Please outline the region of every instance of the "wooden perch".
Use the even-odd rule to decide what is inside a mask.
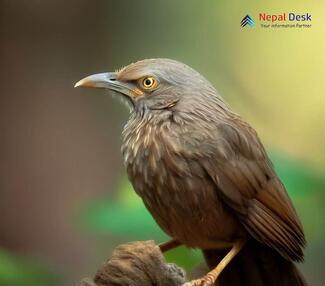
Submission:
[[[152,241],[146,241],[144,242],[134,242],[122,245],[121,245],[115,249],[111,257],[98,271],[93,279],[86,278],[81,281],[78,286],[144,286],[175,286],[182,285],[185,281],[185,271],[174,264],[166,263],[166,262],[158,246]]]

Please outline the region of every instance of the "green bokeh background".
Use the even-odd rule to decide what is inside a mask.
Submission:
[[[45,173],[40,176],[28,176],[28,181],[34,191],[39,187],[42,191],[28,196],[31,200],[30,209],[44,207],[27,221],[25,233],[16,234],[5,223],[19,217],[19,212],[5,212],[3,218],[3,232],[0,236],[0,286],[70,285],[84,275],[90,275],[118,244],[134,240],[154,239],[159,243],[167,239],[155,223],[127,181],[118,150],[120,143],[119,135],[128,115],[124,107],[100,91],[72,90],[73,83],[85,75],[97,72],[113,70],[143,58],[166,57],[185,62],[205,75],[216,87],[233,108],[255,127],[268,150],[277,171],[286,186],[303,222],[308,242],[305,263],[300,266],[311,285],[323,285],[325,258],[325,176],[325,97],[324,93],[325,65],[325,2],[317,1],[200,1],[68,1],[34,1],[2,1],[2,21],[1,25],[4,54],[5,80],[1,97],[3,101],[6,143],[2,150],[6,155],[3,182],[3,198],[13,197],[4,201],[4,207],[16,208],[17,198],[22,198],[25,184],[13,187],[21,178],[33,171],[36,157]],[[43,216],[48,211],[53,211],[52,226],[43,231],[56,236],[56,217],[62,217],[68,227],[59,235],[63,237],[72,232],[77,237],[70,241],[75,259],[67,263],[63,255],[64,246],[57,247],[47,238],[24,243],[25,237],[39,216]],[[312,27],[307,29],[261,29],[257,18],[260,12],[275,14],[292,12],[312,14]],[[167,259],[189,269],[203,261],[198,251],[181,248],[168,254]],[[239,23],[247,13],[257,22],[255,28],[241,28]],[[87,240],[88,257],[81,257],[83,252],[72,247],[81,239]],[[54,177],[52,191],[39,186],[39,181]],[[15,164],[27,155],[23,170]],[[24,132],[31,126],[37,126],[28,138]],[[64,190],[64,195],[52,195],[60,189]],[[54,247],[57,257],[47,250]],[[11,170],[19,175],[10,179]],[[20,142],[27,148],[19,152]],[[59,166],[57,170],[52,168],[54,161]],[[40,241],[45,245],[41,248],[36,247]],[[41,226],[37,229],[41,234],[43,230]]]

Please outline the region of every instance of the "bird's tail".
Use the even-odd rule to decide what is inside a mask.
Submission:
[[[294,263],[285,259],[272,249],[255,241],[249,241],[237,255],[222,272],[217,280],[216,285],[221,286],[306,286],[308,285],[302,275],[297,268]],[[204,257],[209,267],[212,268],[216,266],[227,253],[229,251],[223,250],[203,250]]]

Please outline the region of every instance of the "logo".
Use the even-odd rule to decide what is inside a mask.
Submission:
[[[254,19],[248,14],[241,20],[240,25],[243,29],[244,27],[253,28],[267,28],[271,29],[286,28],[294,28],[298,29],[305,28],[312,28],[312,14],[309,12],[301,13],[291,12],[287,12],[281,11],[283,12],[272,14],[261,12],[254,15]]]
[[[241,27],[249,26],[251,28],[255,26],[255,22],[254,22],[253,18],[248,15],[246,15],[241,21]]]

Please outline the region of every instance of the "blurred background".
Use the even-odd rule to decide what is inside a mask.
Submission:
[[[0,142],[0,286],[73,285],[83,277],[92,274],[119,243],[135,240],[154,239],[158,242],[166,240],[166,236],[161,232],[127,182],[120,152],[121,130],[128,117],[128,111],[118,102],[101,90],[73,89],[74,83],[82,77],[94,73],[114,70],[142,58],[167,57],[183,61],[205,75],[217,88],[231,106],[256,128],[291,196],[304,224],[308,243],[305,262],[301,267],[311,285],[323,285],[325,257],[325,177],[325,98],[324,94],[325,62],[325,2],[317,1],[257,1],[243,2],[206,0],[202,1],[98,1],[84,0],[56,1],[24,0],[20,1],[0,0],[0,53],[1,57],[0,114],[1,135]],[[308,29],[281,29],[241,28],[240,21],[247,13],[257,20],[258,12],[272,13],[295,12],[312,14],[312,27]],[[201,262],[201,257],[198,251],[182,249],[169,253],[167,258],[188,269]]]

